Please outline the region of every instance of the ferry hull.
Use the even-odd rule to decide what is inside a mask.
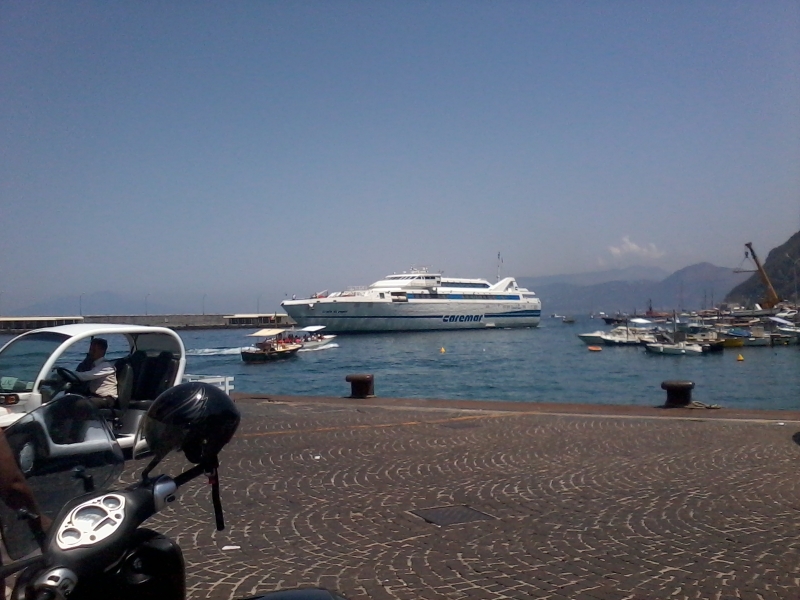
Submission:
[[[521,304],[461,302],[454,303],[416,302],[330,301],[315,299],[286,301],[282,305],[287,314],[301,326],[324,325],[327,331],[340,333],[363,332],[410,331],[503,328],[537,327],[540,321],[541,305],[539,301]]]

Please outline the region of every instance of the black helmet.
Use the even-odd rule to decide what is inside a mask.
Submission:
[[[151,468],[172,450],[182,450],[190,462],[197,464],[215,462],[219,452],[230,441],[238,426],[241,414],[230,397],[217,387],[201,382],[191,382],[177,385],[164,392],[157,397],[143,418],[137,434],[137,443],[143,436],[154,455]]]

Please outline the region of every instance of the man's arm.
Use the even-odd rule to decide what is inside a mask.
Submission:
[[[84,372],[90,370],[92,367],[94,361],[88,353],[81,363],[76,367],[76,372]]]
[[[115,373],[114,367],[110,362],[102,361],[87,371],[77,372],[74,374],[82,381],[86,381],[103,378],[107,377]]]

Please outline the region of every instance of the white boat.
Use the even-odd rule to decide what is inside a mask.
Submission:
[[[598,330],[594,332],[588,333],[577,334],[580,339],[588,345],[637,345],[649,343],[654,343],[656,340],[653,327],[641,327],[619,326],[609,330]]]
[[[302,342],[301,341],[302,346],[301,350],[311,350],[320,348],[331,343],[337,336],[332,334],[321,334],[320,331],[326,327],[322,325],[311,325],[298,330],[297,332],[305,334],[301,336]]]
[[[610,332],[602,330],[598,330],[594,332],[578,334],[577,335],[585,344],[590,345],[600,345],[604,344],[604,340],[603,336],[607,335]]]
[[[778,324],[777,330],[779,333],[773,336],[773,344],[777,341],[780,345],[787,344],[795,344],[800,343],[800,327],[794,323],[785,319],[778,317],[770,317],[770,319]]]
[[[541,313],[541,300],[532,292],[519,286],[513,277],[506,277],[493,284],[484,279],[451,278],[421,270],[414,270],[408,273],[390,275],[366,288],[356,288],[330,294],[321,293],[306,299],[285,300],[281,305],[290,317],[301,326],[324,325],[331,332],[356,332],[405,331],[529,327],[538,327]]]
[[[685,355],[698,356],[703,354],[703,350],[702,345],[685,342],[678,342],[673,344],[665,343],[656,343],[646,344],[645,348],[649,352],[656,354],[677,355]]]
[[[632,328],[622,328],[622,331],[614,331],[606,333],[602,336],[602,342],[606,345],[639,345],[651,343],[656,343],[656,336],[650,330],[644,331],[637,331]]]

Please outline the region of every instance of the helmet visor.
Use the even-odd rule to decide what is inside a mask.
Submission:
[[[150,453],[159,459],[164,458],[169,452],[180,449],[183,444],[186,434],[185,430],[172,424],[165,424],[147,414],[142,418],[135,437],[133,454],[135,459],[141,458]]]

